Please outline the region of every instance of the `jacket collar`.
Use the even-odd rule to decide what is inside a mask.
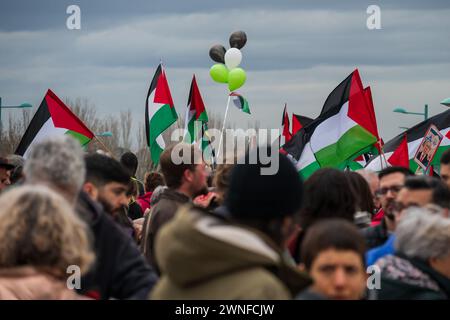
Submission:
[[[186,195],[177,191],[176,190],[171,188],[166,188],[161,195],[161,199],[166,199],[176,201],[182,203],[186,203],[190,201],[190,198]]]
[[[91,199],[87,193],[82,190],[79,195],[78,200],[76,206],[76,210],[81,217],[91,226],[96,224],[104,210],[102,205],[98,202]]]
[[[268,236],[256,229],[241,225],[237,225],[222,218],[209,215],[209,213],[204,212],[205,216],[196,223],[196,229],[207,236],[226,243],[246,251],[259,255],[273,262],[267,265],[268,269],[286,285],[294,296],[299,292],[304,289],[312,283],[311,278],[306,274],[298,270],[293,260],[287,258],[285,252],[272,240]]]
[[[450,299],[450,279],[449,279],[445,276],[432,268],[427,262],[420,259],[412,258],[407,258],[407,257],[403,255],[404,259],[408,259],[413,266],[430,276],[446,294]],[[397,255],[402,256],[401,253]]]

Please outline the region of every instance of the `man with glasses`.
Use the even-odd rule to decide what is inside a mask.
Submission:
[[[367,248],[369,249],[380,246],[387,241],[389,234],[393,232],[395,228],[395,216],[393,212],[393,203],[398,193],[404,185],[405,178],[414,174],[409,169],[402,167],[388,167],[379,172],[379,188],[377,191],[377,195],[381,205],[381,209],[376,215],[381,221],[377,224],[362,230],[366,240]]]
[[[408,208],[415,207],[424,207],[431,204],[440,207],[443,215],[448,217],[448,211],[450,207],[450,191],[445,184],[441,181],[439,179],[427,176],[411,176],[406,178],[404,186],[398,193],[395,199],[389,207],[392,213],[394,229],[399,223]],[[378,259],[389,254],[394,254],[394,248],[395,234],[393,232],[384,244],[380,246],[368,251],[366,255],[366,261],[368,265],[374,264]]]

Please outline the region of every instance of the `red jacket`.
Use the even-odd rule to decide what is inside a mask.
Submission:
[[[140,206],[142,208],[142,212],[145,213],[146,210],[150,208],[150,199],[152,195],[152,192],[148,192],[143,195],[138,197],[136,201]]]
[[[381,222],[384,217],[384,213],[383,209],[380,209],[373,217],[372,219],[371,226],[377,226]]]

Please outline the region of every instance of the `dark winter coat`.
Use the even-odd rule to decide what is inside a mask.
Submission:
[[[145,257],[148,263],[152,265],[159,274],[159,271],[154,254],[154,246],[155,238],[161,227],[172,219],[180,206],[189,202],[190,202],[190,198],[185,195],[178,192],[173,189],[167,188],[161,195],[160,200],[154,205],[146,216],[144,222],[142,234],[143,236],[141,242],[141,250]]]
[[[106,299],[112,298],[121,299],[145,299],[157,280],[156,274],[146,262],[140,253],[133,239],[122,230],[102,208],[100,204],[90,199],[87,194],[81,192],[77,206],[77,212],[85,221],[88,225],[93,236],[94,248],[96,259],[94,266],[81,280],[81,288],[80,292],[87,295],[95,298]]]
[[[300,272],[290,259],[285,256],[283,251],[267,236],[257,230],[233,224],[217,216],[200,209],[186,206],[180,209],[174,219],[162,228],[156,240],[156,256],[163,275],[150,296],[155,299],[290,299],[311,284],[311,279],[305,274]]]
[[[381,268],[381,284],[380,289],[374,289],[377,299],[382,300],[441,300],[450,298],[450,279],[431,268],[426,262],[406,257],[400,254],[387,256],[377,261],[377,265]]]

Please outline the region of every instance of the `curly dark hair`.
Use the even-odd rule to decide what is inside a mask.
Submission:
[[[164,185],[164,179],[162,175],[160,173],[156,172],[152,171],[154,172],[149,172],[145,174],[144,184],[146,193],[147,192],[153,192],[155,188],[161,185]]]

